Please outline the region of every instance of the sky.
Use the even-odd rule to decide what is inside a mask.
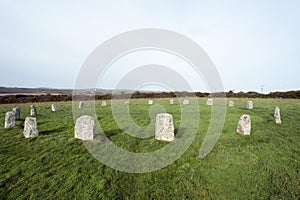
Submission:
[[[200,45],[211,59],[216,67],[221,78],[225,91],[254,91],[267,93],[273,91],[300,90],[300,1],[235,0],[221,1],[207,0],[203,1],[199,0],[182,1],[178,0],[152,1],[140,0],[72,1],[55,0],[51,1],[42,1],[0,0],[0,86],[15,87],[33,87],[74,88],[77,76],[83,64],[94,49],[114,36],[124,32],[142,28],[156,28],[172,30],[188,37]],[[164,53],[153,53],[131,55],[118,61],[114,65],[123,65],[122,70],[108,70],[99,86],[105,88],[113,88],[121,77],[138,64],[147,64],[150,60],[157,64],[164,63],[180,73],[185,78],[190,81],[194,90],[206,91],[204,80],[193,77],[193,73],[187,65],[184,71],[179,69],[186,64],[175,58],[170,58]]]

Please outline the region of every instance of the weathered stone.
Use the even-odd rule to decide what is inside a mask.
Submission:
[[[124,102],[124,105],[127,106],[129,105],[129,101],[128,100]]]
[[[12,112],[6,112],[5,117],[5,128],[10,128],[15,127],[15,112],[11,111]]]
[[[51,107],[52,111],[54,112],[58,111],[58,105],[56,104],[52,104]]]
[[[274,113],[275,121],[276,124],[281,124],[281,121],[280,108],[277,106],[276,105]]]
[[[250,135],[251,133],[251,120],[249,115],[243,114],[245,115],[242,115],[238,123],[237,130],[236,130],[239,134],[246,135]]]
[[[84,108],[84,104],[81,100],[79,103],[79,109],[83,109]]]
[[[30,115],[32,116],[36,116],[37,115],[36,108],[34,105],[31,105],[31,110]]]
[[[152,105],[153,104],[153,100],[149,100],[148,103],[148,105]]]
[[[73,137],[83,140],[93,140],[95,136],[95,122],[93,117],[86,115],[84,115],[82,116],[76,120],[75,129],[75,136]]]
[[[24,124],[24,129],[23,134],[25,138],[29,138],[38,136],[39,134],[39,133],[37,125],[37,121],[35,117],[26,117]]]
[[[170,99],[169,103],[172,105],[174,104],[174,99]]]
[[[213,104],[213,99],[209,98],[209,100],[208,98],[206,104],[212,106]]]
[[[230,100],[228,104],[229,107],[234,107],[234,102]]]
[[[21,116],[21,111],[20,107],[15,107],[15,109],[14,107],[12,111],[15,113],[15,118],[16,120],[20,120],[21,119],[20,114]]]
[[[108,106],[107,105],[106,101],[102,101],[102,102],[101,106],[106,107],[104,106]]]
[[[157,114],[156,118],[155,131],[155,139],[159,140],[168,141],[173,141],[174,139],[174,127],[172,115],[171,115],[167,113],[159,113],[161,114]]]
[[[183,101],[183,105],[188,105],[189,104],[189,100],[188,99],[184,99]]]
[[[253,109],[253,101],[248,101],[246,105],[246,108],[249,109]]]

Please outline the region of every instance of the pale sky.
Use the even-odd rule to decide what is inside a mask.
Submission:
[[[118,34],[128,31],[141,28],[155,28],[168,29],[185,35],[199,44],[207,53],[214,63],[221,77],[225,90],[244,91],[261,91],[261,86],[264,85],[264,92],[294,90],[300,90],[300,1],[271,1],[262,0],[210,1],[193,0],[187,1],[173,0],[157,1],[136,0],[126,1],[122,0],[92,1],[64,1],[0,0],[0,86],[69,88],[73,88],[79,71],[82,65],[92,51],[103,42]],[[118,77],[112,71],[104,81],[104,87],[111,88]],[[189,79],[195,81],[191,73],[187,70],[183,75]],[[201,86],[194,86],[200,90],[206,90]],[[131,65],[128,59],[123,64]]]

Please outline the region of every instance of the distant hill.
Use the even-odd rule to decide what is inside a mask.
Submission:
[[[71,94],[72,92],[72,90],[68,89],[61,89],[43,88],[26,88],[8,87],[0,87],[0,95],[11,94],[32,94],[30,95],[39,94]]]
[[[68,89],[39,88],[26,88],[4,87],[0,87],[0,104],[11,103],[41,102],[66,101],[71,101],[73,98],[72,94],[74,90]],[[138,98],[164,98],[187,97],[191,96],[204,97],[209,97],[212,95],[210,93],[200,92],[193,93],[187,92],[165,92],[137,91],[131,94],[132,91],[126,90],[119,90],[114,92],[113,99]],[[235,93],[232,91],[226,92],[226,97],[229,98],[281,98],[300,99],[300,91],[275,92],[272,92],[268,94],[262,94],[255,92],[251,91],[246,93],[244,92],[239,92]],[[92,100],[94,95],[96,100],[108,99],[112,99],[112,90],[108,90],[98,89],[95,92],[93,88],[89,90],[80,90],[76,91],[76,96],[73,97],[77,100]]]

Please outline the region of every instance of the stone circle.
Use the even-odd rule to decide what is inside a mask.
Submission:
[[[189,100],[188,99],[184,99],[183,101],[183,105],[188,105],[189,104]]]
[[[51,108],[53,112],[57,112],[58,110],[58,105],[57,104],[53,104],[52,103]]]
[[[39,134],[39,133],[37,125],[37,121],[35,117],[26,117],[24,124],[24,129],[23,134],[25,138],[29,138],[38,136]]]
[[[207,99],[206,105],[208,105],[212,106],[213,104],[213,100],[214,99],[211,98]]]
[[[93,140],[95,137],[95,121],[93,117],[86,115],[84,115],[80,117],[76,120],[75,129],[75,136],[73,137],[83,140]]]
[[[128,106],[129,105],[129,101],[127,99],[124,103],[124,106]]]
[[[5,128],[11,128],[16,126],[15,121],[15,112],[11,111],[10,112],[6,112],[5,117]]]
[[[253,109],[253,101],[248,101],[246,105],[246,108],[249,109]]]
[[[174,140],[174,127],[172,115],[171,115],[167,113],[159,113],[161,114],[157,114],[156,118],[155,131],[155,139],[169,142]]]
[[[274,113],[275,121],[276,124],[281,124],[281,121],[280,108],[277,106],[276,105]]]
[[[81,100],[79,103],[79,109],[83,109],[84,108],[84,104]]]
[[[106,101],[102,101],[101,106],[103,107],[107,106],[107,105]]]
[[[20,107],[15,107],[15,109],[14,107],[12,111],[15,113],[15,118],[16,120],[20,120],[21,119],[20,115],[21,117],[21,111]]]
[[[30,115],[32,116],[36,116],[37,114],[36,107],[33,105],[31,105],[31,110]]]
[[[237,129],[237,133],[244,135],[250,135],[251,133],[251,122],[250,115],[244,114],[243,114],[240,119],[238,123]]]

